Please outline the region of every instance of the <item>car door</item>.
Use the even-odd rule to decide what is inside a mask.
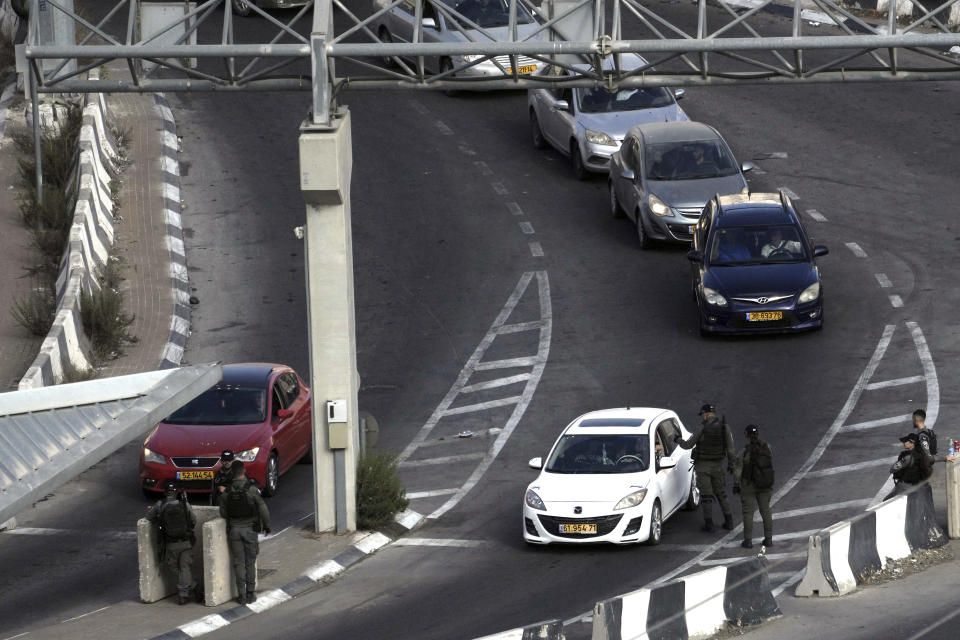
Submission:
[[[646,201],[647,193],[647,182],[645,166],[645,147],[641,139],[634,139],[634,145],[632,151],[632,155],[635,166],[634,175],[634,179],[631,185],[631,194],[630,199],[633,206],[628,211],[630,216],[636,221],[637,212],[642,210]]]
[[[550,93],[551,99],[549,105],[550,116],[543,129],[544,135],[553,146],[564,153],[569,153],[569,142],[575,129],[573,114],[573,92],[570,88],[552,89]],[[559,100],[567,101],[568,109],[557,109],[556,105]]]
[[[288,419],[293,433],[292,437],[293,453],[294,460],[298,460],[307,452],[311,445],[311,415],[309,401],[309,395],[301,387],[299,379],[294,371],[289,371],[278,377],[278,384],[284,397],[286,408],[294,412]]]
[[[386,23],[392,38],[396,42],[400,42],[409,43],[412,38],[414,22],[415,0],[406,0],[386,13],[384,22]]]
[[[633,174],[633,178],[624,178],[620,181],[618,197],[622,207],[629,217],[635,220],[639,203],[636,185],[641,178],[643,171],[639,150],[641,146],[640,140],[634,136],[629,136],[621,147],[621,154],[625,160],[624,164]]]
[[[279,411],[286,408],[286,400],[279,383],[280,376],[275,376],[272,381],[270,387],[271,404],[270,409],[270,421],[273,432],[274,447],[277,451],[279,459],[279,469],[282,474],[295,460],[295,431],[289,418],[280,418]]]
[[[655,431],[655,440],[660,442],[666,456],[675,457],[676,466],[668,469],[657,469],[657,476],[661,486],[661,493],[663,497],[663,514],[671,513],[680,507],[685,499],[688,486],[687,479],[687,472],[689,468],[689,456],[684,449],[678,447],[674,440],[675,436],[681,433],[671,417],[658,422]]]

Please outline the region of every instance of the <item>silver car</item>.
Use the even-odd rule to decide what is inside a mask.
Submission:
[[[464,20],[453,20],[428,2],[423,2],[422,17],[422,43],[462,43],[474,41],[510,41],[509,20],[509,4],[507,0],[442,0],[454,11],[481,28],[483,32],[474,29]],[[510,56],[459,55],[455,56],[424,56],[424,66],[428,71],[440,73],[464,67],[453,74],[458,77],[501,77],[514,71]],[[381,42],[412,42],[416,25],[414,0],[405,0],[377,19],[374,29]],[[537,30],[539,25],[533,15],[521,5],[517,4],[517,35],[520,40]],[[516,72],[521,75],[535,73],[544,64],[526,56],[517,56]],[[387,0],[374,0],[374,12],[390,4]],[[388,57],[383,62],[388,66],[395,64],[395,59]],[[540,40],[539,34],[532,40]]]
[[[635,221],[641,249],[649,249],[655,240],[685,243],[691,241],[693,230],[706,203],[715,195],[749,193],[749,188],[742,173],[755,167],[749,162],[739,165],[725,141],[715,129],[706,124],[688,121],[644,124],[631,128],[619,151],[611,156],[608,187],[610,207],[614,216],[621,217],[625,214]]]
[[[528,108],[533,144],[538,148],[545,148],[548,144],[570,157],[575,177],[583,180],[590,172],[607,173],[611,155],[618,150],[628,130],[638,124],[652,122],[686,121],[688,117],[676,101],[684,94],[682,90],[673,91],[663,87],[624,88],[611,92],[604,88],[557,88],[532,89],[528,91]],[[648,64],[643,58],[634,54],[624,54],[621,60],[621,69],[628,71]],[[549,66],[539,73],[546,75],[573,76],[573,71],[556,66]],[[604,61],[603,69],[612,70],[614,62],[612,56]],[[587,65],[572,65],[576,68],[587,70]]]

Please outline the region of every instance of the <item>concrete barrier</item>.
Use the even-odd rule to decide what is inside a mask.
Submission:
[[[563,627],[562,621],[558,620],[549,620],[506,631],[476,639],[477,640],[564,640]]]
[[[946,491],[948,526],[948,534],[949,538],[954,539],[960,538],[960,462],[946,462]]]
[[[144,518],[137,522],[138,542],[139,585],[141,602],[152,603],[177,593],[177,576],[169,571],[164,571],[158,560],[159,540],[156,526]],[[217,507],[198,505],[190,505],[197,518],[197,524],[194,530],[197,542],[194,547],[194,558],[192,568],[193,577],[199,588],[206,590],[208,583],[206,576],[207,554],[203,552],[205,548],[205,525],[216,520],[222,521]],[[229,553],[224,538],[223,543],[228,557]],[[228,565],[227,570],[232,571]]]
[[[220,517],[217,507],[206,507],[217,512],[217,516],[203,524],[201,542],[203,561],[204,604],[208,606],[217,606],[233,599],[239,595],[236,588],[235,579],[228,542],[226,521]]]
[[[728,565],[711,568],[655,587],[642,589],[597,603],[594,609],[592,640],[619,640],[640,637],[654,639],[708,637],[730,624],[738,626],[752,626],[780,616],[780,611],[772,594],[765,559],[761,557],[752,557]]]
[[[819,596],[839,596],[851,592],[869,576],[885,567],[888,561],[909,557],[916,549],[931,549],[943,546],[948,540],[936,522],[931,485],[924,483],[906,493],[881,503],[855,518],[838,523],[809,537],[806,572],[795,591],[795,595],[802,597]]]

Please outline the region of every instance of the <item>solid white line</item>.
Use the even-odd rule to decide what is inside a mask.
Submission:
[[[803,539],[820,532],[822,529],[815,529],[811,530],[807,530],[785,533],[776,533],[776,543],[784,540]],[[735,541],[725,545],[725,548],[733,548],[741,546],[739,541]],[[752,539],[755,540],[762,540],[762,536],[757,536]],[[759,519],[759,513],[754,517]]]
[[[924,381],[924,376],[920,375],[912,376],[873,383],[866,386],[866,390],[873,390],[886,388],[896,386],[900,386],[914,383]]]
[[[817,506],[802,508],[773,513],[773,518],[780,519],[804,516],[817,513],[846,509],[851,508],[866,507],[871,502],[870,499],[858,499]]]
[[[409,492],[405,494],[406,498],[412,500],[453,494],[457,492],[459,488],[451,488],[447,489],[443,489],[415,492]]]
[[[486,544],[486,541],[474,540],[442,539],[404,537],[396,539],[395,544],[399,546],[415,546],[438,547],[447,547],[474,548]]]
[[[105,538],[130,539],[134,538],[138,535],[136,531],[94,531],[73,529],[40,528],[24,527],[19,527],[3,532],[10,535],[26,535],[45,536],[64,535],[68,534],[72,535],[80,533],[88,534],[94,533]]]
[[[890,295],[889,300],[891,304],[894,308],[899,308],[903,307],[903,303],[902,298],[898,295]]]
[[[518,223],[521,230],[524,234],[530,235],[535,233],[534,229],[531,223],[526,221],[522,221]]]
[[[771,500],[771,505],[775,504],[785,495],[813,468],[842,427],[860,398],[864,388],[871,378],[889,346],[896,325],[886,325],[874,353],[850,393],[845,404],[831,426],[804,463],[795,473],[774,495]],[[652,582],[648,586],[666,582],[696,565],[702,560],[711,555],[728,542],[740,536],[742,525],[738,525],[735,529],[690,560]]]
[[[487,164],[483,161],[475,161],[474,164],[480,171],[482,175],[492,175],[493,173]]]
[[[532,257],[544,257],[544,252],[540,243],[538,242],[530,242],[529,245]]]
[[[485,454],[481,453],[473,453],[469,454],[464,454],[425,459],[411,460],[408,459],[397,464],[401,467],[413,467],[439,465],[471,460],[475,460],[484,458]]]
[[[851,242],[846,243],[846,245],[856,257],[863,258],[867,257],[866,253],[857,243]]]
[[[904,422],[909,423],[912,418],[912,414],[906,414],[904,415],[894,416],[886,418],[869,421],[847,425],[842,428],[845,430],[858,430],[869,429]]]
[[[448,409],[442,413],[444,417],[454,415],[484,411],[505,406],[509,406],[515,404],[520,401],[521,396],[514,396],[505,398],[463,406]]]
[[[814,209],[810,209],[805,212],[814,220],[822,223],[827,222],[827,218],[821,213]]]
[[[62,621],[61,624],[77,620],[93,614],[108,609],[110,605],[104,607],[70,618]]]
[[[435,122],[435,126],[442,134],[447,135],[453,135],[453,130],[442,121],[439,120]]]
[[[541,330],[547,323],[541,319],[536,321],[533,321],[503,325],[498,332],[500,335],[520,332],[532,330]],[[528,376],[530,374],[522,374]]]
[[[715,566],[729,564],[735,562],[740,561],[749,556],[736,556],[734,557],[720,558],[716,559],[704,560],[698,563],[702,566]],[[785,553],[766,554],[765,557],[769,560],[779,560],[790,559],[807,555],[807,549],[800,551]]]
[[[476,364],[476,371],[508,368],[527,367],[537,365],[540,358],[539,356],[528,356],[509,359],[483,362]]]
[[[792,571],[781,571],[777,572],[767,572],[768,578],[772,581],[787,578],[794,576],[798,572]]]
[[[531,374],[526,373],[487,381],[464,386],[461,390],[461,393],[470,393],[478,391],[488,390],[494,388],[511,385],[529,380]]]
[[[875,277],[879,285],[883,288],[892,288],[892,283],[888,277],[883,273],[875,273]]]
[[[523,212],[519,204],[515,202],[507,202],[506,205],[511,214],[517,216],[522,216]]]
[[[787,187],[779,187],[784,193],[786,195],[792,200],[796,200],[800,199],[798,195]]]
[[[5,639],[6,640],[12,640],[25,636],[29,634],[29,630],[28,632],[24,632],[16,635],[15,636],[11,636]]]
[[[650,548],[646,551],[658,551],[681,552],[698,552],[706,549],[709,545],[701,544],[678,544],[662,543]],[[738,542],[736,546],[740,546]]]
[[[784,590],[801,580],[805,573],[805,569],[801,569],[795,573],[789,578],[772,590],[772,594],[774,598],[778,597]]]
[[[822,477],[844,473],[855,471],[876,466],[886,466],[892,464],[891,457],[879,459],[832,467],[809,472],[807,477]]]
[[[491,186],[495,192],[499,195],[506,195],[508,192],[507,188],[501,183],[497,182],[492,182]]]
[[[928,428],[933,428],[937,420],[940,402],[940,395],[938,379],[932,356],[923,334],[917,323],[907,321],[906,325],[910,331],[924,371],[927,389],[927,404],[925,424]]]

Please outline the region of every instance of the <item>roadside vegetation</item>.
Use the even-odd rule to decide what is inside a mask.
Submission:
[[[357,470],[357,527],[361,529],[373,529],[390,523],[396,514],[406,509],[409,503],[397,472],[396,456],[383,452],[366,452],[359,458]]]

